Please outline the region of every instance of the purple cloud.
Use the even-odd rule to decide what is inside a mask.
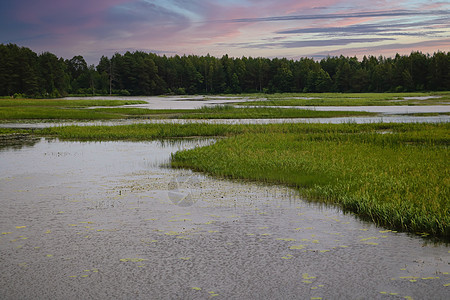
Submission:
[[[356,43],[371,43],[383,41],[389,41],[396,40],[393,38],[342,38],[340,39],[324,39],[310,40],[290,41],[278,42],[256,43],[249,43],[227,44],[222,44],[222,46],[227,47],[255,48],[261,49],[274,48],[293,48],[316,47],[334,46],[338,45],[341,46]]]
[[[374,11],[368,12],[346,13],[323,14],[307,15],[297,15],[277,16],[254,18],[244,18],[228,20],[222,20],[225,22],[241,22],[245,23],[262,22],[291,21],[306,20],[319,20],[323,19],[327,20],[332,19],[365,18],[395,17],[428,16],[426,15],[439,16],[447,16],[450,14],[450,10],[424,11],[398,10],[396,11]]]
[[[432,29],[436,23],[446,24],[445,23],[450,21],[450,17],[444,17],[437,20],[432,20],[416,22],[402,23],[395,23],[393,24],[389,22],[385,24],[374,23],[368,24],[361,24],[339,27],[314,27],[293,29],[280,31],[276,32],[278,34],[295,34],[314,33],[334,35],[335,34],[370,34],[375,33],[375,34],[388,32],[389,33],[413,29],[422,28],[428,28]],[[412,31],[411,34],[415,34]]]

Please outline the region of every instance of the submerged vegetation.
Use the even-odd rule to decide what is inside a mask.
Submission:
[[[35,134],[73,140],[145,140],[188,137],[226,137],[209,146],[178,152],[172,156],[172,166],[192,169],[223,177],[253,180],[287,185],[298,189],[307,199],[336,205],[361,217],[388,228],[450,239],[450,183],[448,147],[450,143],[449,123],[435,124],[295,124],[239,125],[199,124],[148,124],[116,126],[79,126],[57,127],[35,130]]]

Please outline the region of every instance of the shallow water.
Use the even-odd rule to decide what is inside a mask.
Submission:
[[[204,299],[318,299],[391,299],[410,297],[417,299],[448,299],[450,279],[450,246],[429,244],[421,238],[387,230],[359,220],[336,209],[305,202],[288,188],[215,179],[185,170],[175,170],[164,167],[173,151],[208,144],[211,140],[167,142],[66,142],[42,139],[26,145],[0,148],[0,265],[0,299]]]
[[[265,106],[263,107],[276,108],[290,108],[311,110],[322,111],[351,111],[366,112],[379,113],[387,115],[404,114],[427,113],[450,113],[450,105],[430,105],[412,106],[408,106],[402,105],[404,106]],[[248,106],[251,107],[262,107],[260,106]]]
[[[80,99],[105,100],[137,100],[146,101],[146,104],[126,105],[126,107],[134,107],[152,109],[196,109],[205,106],[239,103],[240,102],[264,100],[265,99],[251,99],[247,97],[236,97],[214,96],[194,95],[196,96],[171,96],[161,97],[157,96],[139,97],[132,96],[128,97],[88,97]],[[397,106],[266,106],[264,107],[283,108],[292,108],[323,111],[361,111],[385,114],[401,114],[424,113],[450,113],[450,105],[427,105],[413,106],[399,105]],[[431,96],[427,97],[413,97],[405,98],[405,100],[417,99],[418,100],[424,100],[432,98],[439,98],[439,96]],[[75,97],[63,98],[70,100],[81,98]],[[309,98],[295,97],[299,99],[315,99]]]
[[[365,111],[379,113],[381,116],[369,117],[347,117],[325,118],[295,118],[273,119],[229,119],[207,120],[193,120],[173,119],[159,120],[133,119],[104,121],[82,122],[77,121],[49,122],[42,122],[0,123],[0,128],[41,128],[57,126],[72,125],[88,126],[91,125],[105,125],[110,126],[132,124],[161,123],[198,123],[221,124],[262,124],[285,123],[326,123],[330,124],[351,123],[356,123],[360,124],[365,123],[431,123],[450,122],[450,116],[446,115],[434,116],[419,116],[407,115],[413,113],[446,113],[450,112],[450,105],[431,105],[429,106],[348,106],[343,107],[329,106],[301,106],[294,106],[290,108],[294,108],[327,111]],[[152,109],[193,109],[211,105],[229,104],[251,100],[244,97],[223,97],[219,96],[209,97],[201,96],[179,97],[107,97],[87,97],[81,99],[105,100],[140,100],[147,101],[147,104],[131,105],[125,107],[136,107]],[[79,97],[69,97],[64,99],[68,100],[75,99],[80,99]]]
[[[191,96],[139,96],[117,97],[118,96],[104,97],[73,97],[61,98],[68,100],[86,99],[97,100],[137,100],[146,101],[146,104],[126,105],[126,107],[131,107],[153,109],[195,109],[203,107],[203,106],[225,104],[248,101],[248,98],[238,97],[208,96],[197,95]]]
[[[142,119],[128,119],[108,121],[104,121],[82,122],[78,121],[68,122],[50,122],[28,123],[6,123],[0,124],[0,128],[17,128],[21,129],[40,128],[75,125],[80,126],[96,126],[94,125],[110,126],[136,124],[150,124],[154,123],[177,124],[198,123],[213,124],[268,124],[291,123],[314,123],[331,124],[354,123],[358,124],[373,123],[435,123],[450,122],[450,116],[434,116],[426,117],[404,116],[382,116],[378,117],[350,117],[328,118],[295,118],[273,119],[209,119],[205,120],[173,119],[150,120]]]

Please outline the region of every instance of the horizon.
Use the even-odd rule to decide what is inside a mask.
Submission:
[[[450,51],[450,3],[442,1],[393,1],[387,0],[359,1],[356,5],[347,0],[320,0],[316,2],[284,0],[278,2],[249,0],[240,1],[226,0],[219,3],[208,0],[194,0],[187,3],[179,0],[100,0],[93,3],[87,0],[65,1],[44,0],[37,3],[31,0],[7,1],[0,2],[0,44],[13,44],[29,48],[37,53],[49,52],[65,59],[80,55],[91,65],[97,65],[102,55],[110,58],[113,54],[139,51],[169,56],[188,55],[221,57],[227,55],[234,58],[247,57],[284,58],[296,60],[307,57],[317,60],[341,55],[360,59],[364,56],[393,57],[397,54],[406,55],[416,51],[428,54]]]

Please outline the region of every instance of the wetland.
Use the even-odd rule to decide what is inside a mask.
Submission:
[[[360,298],[387,299],[391,298],[446,299],[450,282],[449,249],[445,244],[435,244],[422,238],[376,226],[334,207],[306,201],[292,189],[281,186],[221,179],[186,170],[168,168],[171,153],[213,144],[215,140],[198,140],[138,142],[79,142],[43,138],[22,147],[7,147],[0,150],[1,227],[0,250],[2,260],[1,299],[133,298],[138,299],[158,298],[197,299],[224,298],[229,299],[309,299]],[[173,193],[191,199],[183,205]]]
[[[0,213],[0,259],[2,267],[0,297],[5,299],[134,298],[208,299],[213,298],[238,299],[361,299],[446,299],[450,285],[449,219],[450,215],[448,153],[449,135],[447,94],[427,95],[390,95],[388,101],[405,101],[409,104],[391,105],[393,110],[376,111],[378,105],[370,104],[359,112],[333,112],[330,105],[309,106],[309,112],[290,103],[291,108],[275,107],[238,108],[238,104],[253,105],[262,97],[171,97],[133,97],[101,99],[31,100],[27,103],[3,102],[0,147],[0,188],[2,209]],[[284,100],[291,98],[311,99],[312,95],[286,95]],[[395,111],[413,107],[406,115]],[[272,102],[279,94],[263,100]],[[165,106],[157,106],[158,101],[167,101]],[[425,100],[427,105],[411,103]],[[383,96],[367,95],[373,100]]]

